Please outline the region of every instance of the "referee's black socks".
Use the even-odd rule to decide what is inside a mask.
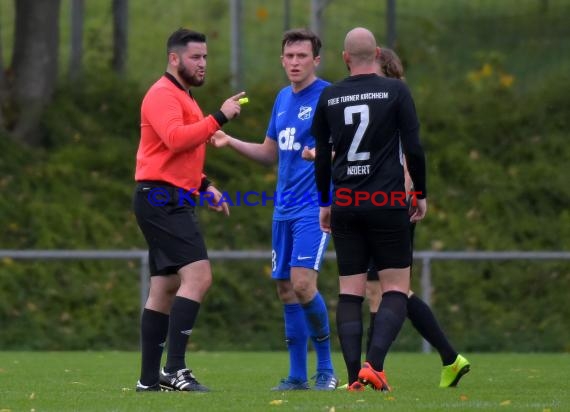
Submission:
[[[141,320],[141,351],[142,355],[140,381],[144,386],[150,386],[158,383],[159,377],[159,372],[161,359],[168,331],[169,319],[169,315],[160,312],[145,308],[142,313]]]
[[[193,328],[200,307],[200,303],[180,296],[176,296],[173,303],[170,314],[170,322],[169,326],[167,360],[165,367],[166,373],[172,373],[182,369],[186,368],[185,357],[186,349],[188,340]]]

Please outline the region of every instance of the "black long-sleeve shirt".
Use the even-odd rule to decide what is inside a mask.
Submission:
[[[332,172],[333,194],[333,207],[343,200],[338,198],[339,188],[343,194],[360,192],[375,193],[382,192],[388,196],[392,193],[404,193],[403,155],[405,154],[410,175],[419,199],[427,196],[425,155],[419,139],[419,123],[412,97],[406,84],[399,80],[382,77],[375,74],[364,74],[351,76],[324,89],[318,102],[312,125],[312,132],[316,140],[315,174],[321,205],[330,204],[330,184]],[[408,207],[400,202],[388,202],[382,207],[391,208],[403,208]],[[359,206],[363,208],[379,207],[370,200],[362,200]],[[331,155],[334,149],[335,154],[332,160]]]

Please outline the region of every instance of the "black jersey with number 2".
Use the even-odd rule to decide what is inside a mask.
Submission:
[[[392,194],[405,192],[402,149],[406,158],[409,172],[419,199],[426,197],[426,169],[424,152],[419,140],[419,124],[413,100],[408,88],[403,81],[379,76],[375,74],[352,75],[324,89],[318,102],[312,125],[312,133],[316,140],[315,174],[321,205],[330,204],[330,184],[332,171],[333,193],[333,208],[337,205],[365,208],[377,207],[385,197],[389,200],[381,206],[387,208],[404,208],[403,203],[389,201]],[[358,191],[360,202],[348,204],[344,195],[351,194],[355,196]],[[366,200],[366,192],[371,197]],[[334,150],[334,159],[330,158]]]

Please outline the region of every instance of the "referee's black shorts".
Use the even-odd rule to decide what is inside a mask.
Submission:
[[[366,273],[372,260],[378,270],[393,268],[405,268],[411,265],[412,255],[409,215],[407,209],[374,209],[358,210],[332,209],[331,224],[332,235],[337,256],[337,262],[340,276]]]
[[[139,182],[136,187],[133,202],[133,207],[137,222],[146,240],[149,250],[149,263],[151,275],[167,275],[174,274],[185,265],[201,260],[208,259],[206,247],[195,212],[195,206],[180,200],[178,188],[162,182]]]

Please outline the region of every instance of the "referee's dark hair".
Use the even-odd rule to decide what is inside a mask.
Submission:
[[[322,44],[320,39],[315,33],[308,29],[302,28],[298,29],[292,29],[285,32],[283,36],[282,43],[282,53],[285,46],[291,43],[307,40],[311,42],[313,57],[319,56],[320,50]]]
[[[184,47],[190,42],[202,43],[206,43],[206,35],[198,32],[183,28],[180,28],[171,34],[167,41],[167,54],[172,52],[176,49]]]

